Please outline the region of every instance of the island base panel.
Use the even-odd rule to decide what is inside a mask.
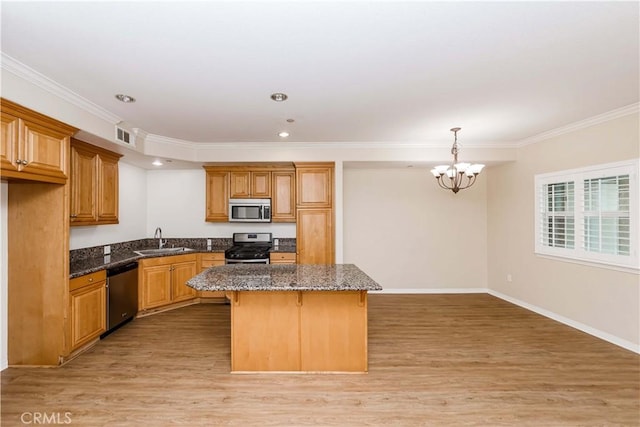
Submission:
[[[257,371],[276,372],[367,372],[367,291],[236,291],[229,294],[231,300],[232,330],[231,368],[233,372],[253,372]]]
[[[232,371],[296,371],[300,369],[299,322],[297,299],[296,293],[288,292],[234,292],[231,311],[232,321],[232,354],[231,367]]]

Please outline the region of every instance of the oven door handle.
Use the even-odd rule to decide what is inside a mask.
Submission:
[[[225,263],[228,264],[232,264],[253,263],[259,263],[268,264],[270,259],[266,258],[264,259],[247,259],[243,260],[233,259],[225,259]]]

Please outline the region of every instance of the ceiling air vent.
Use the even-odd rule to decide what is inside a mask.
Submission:
[[[116,131],[116,140],[123,143],[130,145],[135,145],[134,138],[129,131],[126,130],[118,126],[115,127]]]

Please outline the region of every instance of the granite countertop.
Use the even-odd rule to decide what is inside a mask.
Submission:
[[[382,290],[381,286],[353,264],[308,265],[288,264],[259,264],[255,265],[235,264],[210,268],[195,276],[187,282],[188,286],[200,291],[316,291]]]
[[[224,252],[224,249],[213,249],[209,250],[203,249],[193,249],[185,251],[146,255],[140,255],[132,251],[127,251],[115,252],[110,255],[86,258],[76,260],[70,262],[69,277],[72,279],[83,275],[110,268],[112,268],[145,258],[152,258],[181,255],[201,253]]]
[[[116,267],[145,258],[151,258],[198,253],[223,253],[232,246],[231,239],[213,239],[214,244],[210,247],[202,244],[203,239],[169,239],[170,246],[190,248],[182,252],[173,252],[160,254],[142,255],[137,254],[134,250],[149,249],[155,249],[156,239],[147,239],[112,245],[112,253],[108,255],[101,255],[102,246],[86,250],[82,249],[77,251],[85,251],[82,256],[71,257],[69,271],[71,279],[102,270]],[[271,248],[270,252],[297,252],[295,243],[282,243]]]

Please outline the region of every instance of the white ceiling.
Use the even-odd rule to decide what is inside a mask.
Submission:
[[[451,142],[450,127],[461,126],[460,138],[465,144],[510,144],[556,128],[639,102],[639,2],[314,2],[304,1],[292,2],[22,2],[2,1],[2,52],[150,134],[194,142],[252,142],[279,141],[278,131],[289,130],[291,142]],[[123,104],[114,98],[115,93],[126,93],[138,99],[135,104]],[[274,92],[287,92],[290,100],[278,104],[268,97]]]

